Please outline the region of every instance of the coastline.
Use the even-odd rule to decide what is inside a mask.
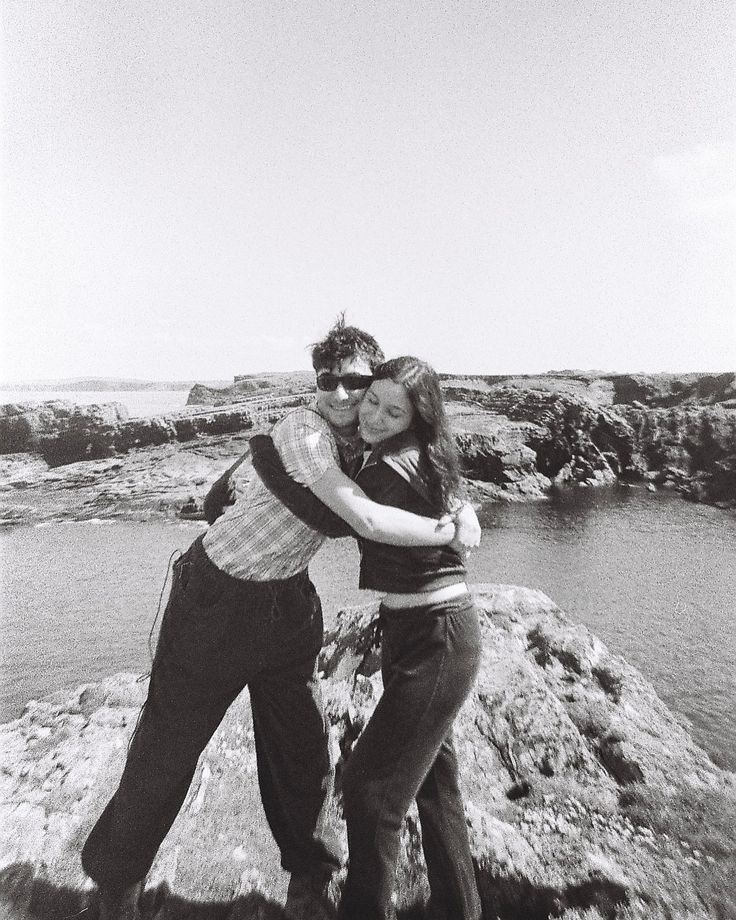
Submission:
[[[491,628],[486,637],[491,685],[483,688],[485,702],[463,724],[461,736],[474,765],[466,777],[474,850],[488,908],[509,917],[531,903],[544,917],[555,906],[567,920],[609,920],[623,910],[628,920],[672,917],[705,920],[736,917],[726,881],[734,869],[734,779],[701,751],[637,672],[581,627],[573,627],[550,600],[529,589],[476,586],[486,597]],[[31,898],[82,908],[86,897],[75,854],[78,840],[114,779],[142,690],[135,676],[55,694],[28,706],[20,719],[0,727],[12,764],[2,781],[4,863],[0,863],[0,895],[16,909]],[[37,453],[0,454],[1,517],[9,526],[70,521],[174,521],[189,498],[200,501],[212,481],[239,456],[256,427],[135,447],[108,456],[52,466]],[[189,906],[208,918],[209,897],[230,898],[238,917],[264,916],[277,909],[285,887],[261,824],[243,837],[242,814],[258,814],[257,790],[231,785],[231,771],[252,774],[252,748],[244,709],[245,733],[228,723],[203,764],[178,833],[160,856],[149,884],[147,920],[169,899],[170,907]],[[547,436],[571,431],[570,419],[539,418],[516,392],[511,417],[455,399],[454,414],[467,439],[471,494],[478,501],[546,500],[553,488],[588,488],[618,482],[613,450],[601,451],[595,439],[611,421],[597,406],[573,417],[585,435],[571,445]],[[330,687],[328,706],[338,749],[375,702],[378,691],[374,676]],[[411,817],[405,830],[406,862],[399,894],[407,905],[425,895]],[[354,611],[339,615],[343,651],[332,662],[351,674],[357,666],[353,650],[362,615]],[[562,443],[572,458],[559,482],[538,472],[537,461],[551,445]],[[208,859],[185,842],[214,834],[210,819],[229,830]],[[665,469],[640,476],[634,488],[679,487]],[[533,713],[515,710],[522,700],[546,713],[542,724]],[[570,408],[571,403],[545,397],[545,411]],[[212,874],[230,887],[213,893]],[[339,641],[327,639],[326,662]],[[588,462],[606,452],[599,468]],[[576,753],[560,753],[568,741]],[[206,800],[211,810],[194,806]]]
[[[522,501],[546,496],[555,488],[599,487],[616,483],[644,483],[649,489],[666,488],[728,510],[736,509],[736,375],[607,375],[568,372],[530,377],[468,377],[443,375],[443,392],[470,495],[477,501]],[[239,376],[230,388],[192,387],[185,407],[167,414],[133,418],[121,403],[76,405],[68,401],[0,405],[0,494],[5,499],[0,521],[5,524],[91,516],[139,518],[168,514],[191,498],[198,506],[210,483],[244,450],[249,434],[264,432],[291,407],[311,401],[306,373]]]

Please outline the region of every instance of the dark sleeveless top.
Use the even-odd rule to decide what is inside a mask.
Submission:
[[[461,556],[447,546],[429,546],[411,547],[395,546],[358,538],[361,555],[359,587],[393,593],[408,593],[423,592],[465,581],[466,571]],[[355,478],[356,482],[370,499],[380,504],[389,505],[427,517],[437,518],[443,513],[430,498],[425,470],[428,461],[414,433],[407,431],[383,442],[374,449]]]

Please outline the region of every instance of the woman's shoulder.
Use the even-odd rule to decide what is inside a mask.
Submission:
[[[407,431],[396,437],[391,439],[374,452],[373,458],[375,462],[384,464],[400,476],[423,498],[429,502],[430,496],[428,485],[428,461],[425,449],[416,434],[412,431]]]
[[[406,478],[410,478],[418,475],[422,463],[423,451],[420,443],[415,438],[408,442],[382,453],[377,459],[398,472]]]

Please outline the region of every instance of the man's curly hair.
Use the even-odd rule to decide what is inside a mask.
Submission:
[[[312,365],[315,371],[330,370],[347,358],[364,358],[373,369],[384,360],[383,351],[373,336],[355,326],[349,326],[345,324],[345,313],[341,312],[335,323],[324,338],[311,346]]]

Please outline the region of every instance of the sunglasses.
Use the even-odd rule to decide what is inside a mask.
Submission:
[[[346,374],[341,376],[326,372],[318,375],[316,379],[317,386],[320,390],[327,391],[335,391],[341,383],[346,390],[366,389],[374,380],[373,375],[354,374]]]

